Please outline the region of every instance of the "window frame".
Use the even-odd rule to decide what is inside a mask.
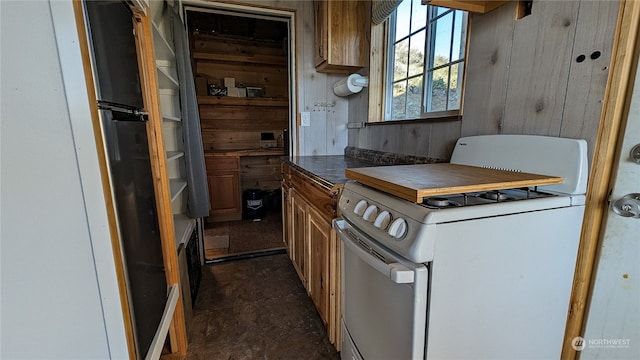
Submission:
[[[386,28],[384,41],[384,46],[387,50],[384,56],[384,84],[381,95],[384,106],[382,113],[382,119],[377,123],[385,123],[419,121],[433,121],[455,119],[460,119],[463,113],[464,93],[467,71],[470,30],[470,21],[469,12],[465,11],[466,21],[462,21],[462,27],[466,29],[465,36],[460,39],[464,42],[464,56],[451,62],[451,53],[453,49],[454,36],[451,37],[449,48],[450,55],[449,62],[436,67],[432,67],[433,57],[428,53],[435,45],[435,38],[432,34],[431,24],[449,14],[453,13],[454,18],[452,22],[452,36],[455,28],[455,11],[461,9],[450,9],[436,6],[426,5],[427,17],[425,25],[412,32],[410,23],[408,34],[399,41],[395,41],[396,33],[397,10],[393,12],[386,21]],[[402,79],[406,81],[419,76],[423,77],[421,106],[419,118],[391,119],[391,112],[393,95],[395,51],[395,44],[408,39],[408,47],[411,48],[411,37],[424,29],[425,37],[424,52],[425,56],[421,74],[408,76]],[[427,81],[430,77],[431,71],[454,66],[463,62],[462,71],[463,69],[459,109],[438,111],[426,111],[429,99],[427,95],[432,83],[431,81]],[[438,8],[446,9],[444,13],[437,15]],[[436,13],[435,17],[431,17],[432,11]],[[449,89],[446,96],[448,104]],[[451,74],[449,71],[449,82]]]

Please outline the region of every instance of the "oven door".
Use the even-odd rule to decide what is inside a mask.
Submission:
[[[424,353],[427,309],[428,269],[422,264],[415,264],[404,260],[374,242],[342,219],[335,219],[333,225],[341,241],[342,259],[342,317],[345,328],[342,338],[342,359],[355,359],[359,357],[366,360],[383,359],[424,359]]]

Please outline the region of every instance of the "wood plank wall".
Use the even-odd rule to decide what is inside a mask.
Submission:
[[[253,156],[249,157],[240,157],[240,168],[241,190],[254,189],[271,190],[280,188],[281,174],[280,165],[281,161],[279,156]]]
[[[586,1],[534,1],[531,15],[515,21],[516,2],[511,2],[485,15],[471,15],[471,30],[463,117],[461,121],[434,123],[378,125],[349,130],[349,146],[438,158],[448,159],[457,137],[486,134],[532,134],[587,139],[590,159],[592,158],[611,56],[619,3],[608,1]],[[352,100],[350,106],[351,122],[366,122],[366,103]],[[596,60],[590,56],[597,51],[601,54]],[[585,55],[585,61],[575,61],[579,55]]]
[[[281,46],[256,42],[210,35],[194,34],[191,38],[192,54],[194,61],[194,71],[199,76],[205,77],[208,82],[224,87],[224,77],[234,77],[237,84],[243,83],[247,86],[255,86],[263,88],[263,97],[287,100],[288,94],[288,75],[286,61],[286,53]],[[261,132],[273,133],[276,138],[288,127],[288,111],[285,100],[282,106],[267,106],[245,105],[242,98],[232,97],[224,97],[224,104],[211,104],[201,100],[199,105],[204,151],[255,149],[260,147]]]
[[[349,106],[349,98],[340,98],[333,94],[333,84],[341,79],[343,75],[324,74],[315,72],[314,57],[314,13],[312,1],[265,0],[235,0],[234,3],[287,10],[295,13],[296,21],[295,27],[296,47],[296,79],[291,80],[297,84],[297,98],[290,100],[297,103],[298,111],[309,111],[311,116],[311,125],[307,127],[298,127],[299,144],[294,144],[294,149],[298,150],[298,155],[342,155],[348,142],[346,126],[348,118]],[[289,133],[293,135],[295,132],[290,129]],[[366,116],[366,104],[363,108]],[[299,126],[299,121],[296,121],[295,126]],[[293,116],[294,120],[298,116]]]
[[[195,59],[195,74],[206,76],[210,82],[224,88],[224,77],[234,77],[237,84],[242,83],[247,86],[262,87],[264,97],[288,98],[288,82],[286,58],[286,52],[283,48],[282,44],[276,45],[269,43],[202,34],[193,34],[192,39],[192,55]]]
[[[204,152],[206,151],[255,149],[260,147],[261,132],[272,132],[276,138],[287,126],[288,108],[255,106],[199,105]]]

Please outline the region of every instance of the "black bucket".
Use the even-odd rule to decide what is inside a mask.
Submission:
[[[264,192],[265,191],[253,189],[243,191],[243,218],[248,219],[261,219],[265,215]]]

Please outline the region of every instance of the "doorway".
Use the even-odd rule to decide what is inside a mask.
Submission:
[[[187,6],[185,10],[185,18],[188,29],[192,63],[200,113],[202,137],[212,210],[206,220],[204,234],[205,259],[209,262],[275,252],[283,252],[280,183],[280,157],[289,153],[290,146],[289,133],[294,95],[293,79],[294,69],[292,17],[256,13],[224,8],[204,8]]]

